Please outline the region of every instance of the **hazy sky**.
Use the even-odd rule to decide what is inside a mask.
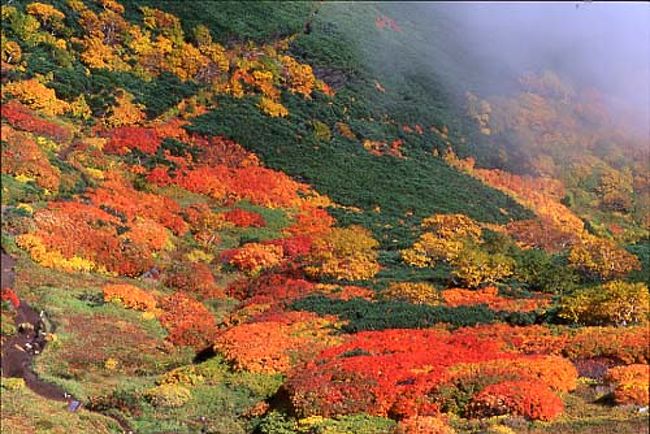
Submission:
[[[625,2],[597,3],[432,3],[431,7],[438,12],[448,14],[459,26],[468,46],[480,53],[481,63],[487,74],[494,74],[495,65],[515,71],[547,67],[569,77],[578,85],[595,86],[607,93],[619,114],[629,110],[637,114],[646,131],[650,128],[648,118],[650,114],[650,3],[629,3]],[[495,75],[493,80],[499,80],[499,76]]]

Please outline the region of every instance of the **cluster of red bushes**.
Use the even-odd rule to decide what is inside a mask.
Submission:
[[[16,310],[20,305],[20,301],[16,293],[10,288],[3,288],[0,292],[0,300],[5,301],[9,302]]]
[[[237,208],[223,213],[224,219],[238,227],[263,227],[267,225],[263,217],[258,213]]]
[[[11,125],[18,129],[33,133],[42,136],[49,137],[60,142],[68,142],[72,136],[71,131],[67,128],[53,122],[40,118],[31,110],[15,99],[7,102],[2,108],[2,117],[6,119]]]
[[[472,373],[482,368],[490,379],[489,384],[498,384],[510,381],[540,381],[552,397],[550,402],[538,402],[534,408],[521,411],[523,415],[532,418],[551,418],[557,415],[557,398],[551,390],[564,391],[574,389],[577,372],[569,362],[557,357],[552,360],[505,351],[501,341],[493,339],[481,339],[460,333],[451,334],[442,330],[405,330],[395,329],[378,332],[362,332],[351,337],[343,344],[323,351],[313,360],[291,372],[285,385],[290,393],[292,402],[299,414],[330,416],[363,412],[400,419],[416,415],[435,415],[440,412],[439,401],[436,397],[436,390],[457,381],[460,375],[458,369],[469,366],[468,372]],[[519,412],[521,400],[534,399],[532,388],[520,397],[513,396],[510,411]]]
[[[543,308],[550,304],[550,297],[542,297],[523,299],[506,298],[498,295],[498,289],[495,287],[487,287],[479,290],[472,290],[456,288],[441,291],[441,295],[446,304],[453,306],[457,306],[481,304],[487,304],[491,309],[499,311],[528,312]]]
[[[212,344],[216,337],[217,329],[213,313],[208,310],[203,304],[184,292],[178,292],[162,299],[159,306],[163,311],[159,319],[161,323],[168,333],[167,339],[171,342],[177,345],[191,346],[197,349],[201,350]]]

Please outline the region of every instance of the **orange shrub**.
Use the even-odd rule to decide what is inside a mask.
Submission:
[[[456,288],[442,291],[441,294],[446,304],[453,306],[484,304],[488,305],[491,309],[499,311],[510,311],[525,312],[532,311],[545,307],[550,304],[550,298],[546,297],[541,297],[525,299],[515,299],[502,297],[498,295],[498,289],[495,287],[486,287],[478,290],[469,290]]]
[[[617,404],[634,404],[642,406],[649,406],[650,367],[646,364],[635,364],[633,365],[616,367],[609,369],[604,380],[615,385],[614,398]]]
[[[156,308],[157,302],[155,297],[149,293],[135,286],[128,284],[110,284],[103,287],[102,289],[105,301],[118,301],[126,307],[133,309],[144,311],[150,311]]]
[[[22,176],[32,180],[38,185],[51,191],[56,192],[59,187],[61,174],[59,169],[51,165],[46,154],[36,143],[30,134],[23,132],[16,131],[8,125],[2,125],[1,130],[1,134],[3,142],[2,147],[2,163],[1,168],[3,173],[15,176]]]
[[[506,232],[515,239],[522,248],[540,248],[552,253],[557,253],[574,243],[578,238],[575,232],[565,230],[549,219],[539,219],[511,221],[506,226]]]
[[[168,274],[164,281],[166,286],[188,293],[195,294],[204,299],[224,298],[223,290],[218,287],[209,266],[203,263],[197,263],[187,264],[183,263],[182,265],[175,267]]]
[[[239,369],[270,374],[285,373],[296,363],[300,360],[304,361],[319,351],[337,342],[336,338],[330,336],[332,320],[327,318],[320,318],[314,314],[308,314],[300,312],[293,312],[276,315],[262,315],[259,322],[236,325],[218,336],[215,343],[215,350],[219,351]]]
[[[505,359],[489,360],[471,364],[461,364],[450,368],[451,378],[462,381],[474,378],[499,378],[503,380],[530,381],[537,381],[554,391],[561,392],[568,392],[574,390],[577,384],[578,373],[574,365],[568,360],[558,356],[530,356]]]
[[[468,413],[475,417],[488,417],[509,414],[520,415],[532,420],[552,420],[563,412],[563,404],[561,399],[542,383],[531,381],[508,381],[489,386],[474,396],[468,407]]]
[[[262,270],[274,267],[279,265],[283,257],[283,250],[281,246],[256,243],[248,243],[242,247],[233,251],[227,251],[222,254],[222,258],[232,265],[252,275],[259,274]]]
[[[181,292],[177,292],[162,299],[160,303],[160,308],[164,311],[160,317],[160,321],[163,326],[168,332],[167,339],[176,345],[191,346],[197,349],[203,349],[213,342],[216,335],[216,324],[213,314],[201,303],[185,293]]]
[[[637,326],[633,327],[583,327],[579,329],[570,337],[569,341],[563,349],[563,354],[572,359],[598,357],[604,357],[611,358],[626,364],[639,363],[648,363],[650,359],[650,349],[647,344],[650,339],[650,331],[647,326]]]
[[[69,109],[69,105],[65,101],[58,99],[54,90],[47,87],[36,78],[32,78],[27,80],[3,84],[3,92],[12,95],[31,108],[44,114],[50,116],[61,115]]]

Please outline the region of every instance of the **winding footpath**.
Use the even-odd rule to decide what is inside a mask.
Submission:
[[[31,368],[34,357],[45,349],[47,342],[43,333],[41,317],[25,300],[20,299],[20,304],[16,312],[15,323],[18,329],[15,335],[6,340],[2,346],[2,353],[0,361],[2,369],[2,376],[12,378],[23,378],[27,387],[38,395],[49,400],[64,402],[71,402],[76,399],[68,394],[58,386],[40,379]],[[15,274],[14,267],[16,262],[14,258],[2,251],[1,256],[1,282],[3,288],[14,288]],[[125,419],[119,416],[101,413],[105,416],[110,417],[118,423],[124,433],[130,434],[135,433]]]

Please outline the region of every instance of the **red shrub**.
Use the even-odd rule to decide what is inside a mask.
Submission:
[[[232,223],[238,227],[263,227],[267,225],[263,217],[258,213],[241,209],[234,209],[223,213],[223,215],[225,220]]]
[[[72,135],[70,130],[62,126],[38,117],[35,113],[16,100],[11,100],[2,106],[1,114],[11,125],[18,129],[34,133],[42,136],[46,136],[58,141],[65,142],[70,140]]]
[[[301,235],[287,238],[275,239],[277,240],[264,241],[263,244],[269,244],[282,246],[285,257],[293,260],[305,256],[310,252],[312,244],[312,237]]]
[[[20,305],[20,301],[16,293],[10,288],[2,288],[1,293],[1,297],[0,297],[2,301],[8,301],[16,310]]]
[[[442,330],[406,330],[396,329],[377,332],[362,332],[355,335],[342,345],[326,350],[303,367],[290,373],[286,386],[296,409],[300,415],[321,415],[325,417],[362,412],[383,416],[389,415],[400,418],[419,414],[423,415],[436,413],[436,407],[427,394],[447,378],[447,369],[457,363],[513,357],[500,350],[502,343],[489,340],[459,339]]]
[[[552,420],[563,412],[563,404],[561,399],[548,388],[545,384],[532,381],[507,381],[489,386],[474,396],[468,407],[468,413],[475,417],[488,417],[509,414],[520,415],[532,420]]]
[[[125,155],[133,149],[137,149],[148,154],[155,154],[162,141],[162,139],[155,129],[135,126],[123,126],[112,130],[108,132],[109,139],[104,148],[104,152],[121,155]]]
[[[213,275],[208,265],[201,263],[193,263],[183,267],[179,267],[170,273],[165,280],[165,285],[172,288],[185,292],[195,294],[204,299],[223,298],[223,291],[217,286]]]
[[[168,339],[176,345],[191,346],[197,349],[203,349],[213,342],[216,336],[216,325],[215,320],[211,312],[201,303],[185,293],[181,292],[177,292],[172,295],[163,299],[160,305],[164,312],[160,317],[160,321],[168,332]]]

